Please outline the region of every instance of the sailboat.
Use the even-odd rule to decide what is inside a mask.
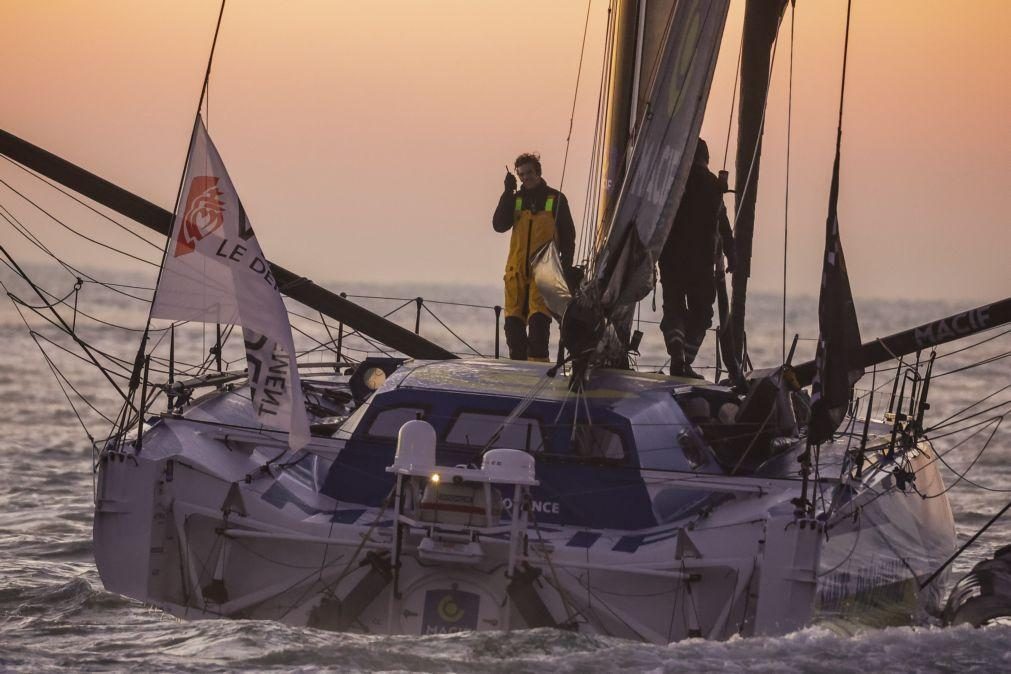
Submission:
[[[748,369],[743,327],[745,288],[736,288],[724,335],[730,378],[722,384],[629,369],[631,308],[649,289],[654,261],[681,198],[700,127],[729,5],[728,1],[618,2],[613,13],[612,106],[606,118],[599,230],[584,285],[574,291],[553,280],[551,247],[538,256],[539,277],[559,314],[567,356],[552,364],[456,357],[450,351],[276,265],[257,268],[272,288],[386,345],[397,354],[320,372],[286,368],[286,429],[263,422],[260,372],[217,372],[185,380],[150,381],[150,347],[141,342],[122,415],[98,451],[94,525],[95,559],[105,588],[186,618],[244,618],[378,634],[422,634],[549,627],[663,643],[682,639],[783,634],[814,623],[903,625],[940,607],[944,564],[956,545],[947,498],[922,499],[919,493],[944,494],[933,448],[921,435],[930,379],[917,368],[883,420],[850,413],[848,429],[812,441],[812,412],[802,388],[826,377],[825,362],[839,345],[823,336],[826,350],[817,361]],[[251,249],[223,248],[222,238],[253,233],[221,168],[197,195],[231,200],[229,225],[205,213],[191,221],[189,196],[173,214],[7,133],[1,133],[2,154],[166,235],[175,260],[213,243],[212,255],[236,261]],[[742,78],[736,214],[739,237],[753,214],[768,52],[786,2],[749,2],[742,70]],[[844,345],[843,361],[863,369],[1011,321],[1010,298],[859,345]],[[246,325],[240,308],[210,321]],[[164,413],[151,409],[157,393],[169,400]],[[171,276],[208,285],[192,270]],[[279,337],[270,353],[292,355]],[[309,433],[295,438],[301,413]]]

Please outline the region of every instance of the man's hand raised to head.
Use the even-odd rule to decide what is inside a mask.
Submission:
[[[506,191],[510,193],[515,192],[517,185],[517,180],[514,174],[507,170],[504,180],[504,187]]]

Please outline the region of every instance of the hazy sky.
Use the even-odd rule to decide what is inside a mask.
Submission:
[[[211,81],[208,124],[269,258],[318,281],[435,281],[488,284],[500,281],[508,237],[493,233],[490,222],[505,166],[521,151],[540,150],[549,184],[560,182],[587,2],[583,0],[493,1],[278,2],[233,0],[226,9]],[[857,296],[998,299],[1011,291],[1011,226],[1005,205],[1011,177],[1011,1],[953,2],[854,0],[845,114],[840,218],[852,283]],[[0,126],[169,209],[174,200],[218,8],[211,1],[0,0]],[[790,199],[790,292],[817,293],[835,129],[845,10],[845,0],[798,0],[796,23]],[[778,47],[762,169],[752,288],[779,292],[782,285],[787,83],[790,14]],[[582,80],[564,185],[578,225],[581,221],[601,64],[607,0],[593,0]],[[744,2],[733,1],[703,131],[717,169],[722,162]],[[75,225],[122,245],[122,234],[48,193],[36,191],[48,206],[74,216]],[[92,252],[33,217],[56,251],[84,262]],[[0,165],[0,177],[28,185],[9,165]],[[16,235],[0,222],[0,240],[15,245]],[[107,257],[95,249],[92,262],[105,265]],[[153,260],[155,250],[133,247]]]

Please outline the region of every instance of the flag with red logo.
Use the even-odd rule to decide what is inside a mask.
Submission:
[[[310,439],[309,426],[296,364],[294,346],[288,316],[269,264],[258,243],[236,191],[202,121],[199,117],[195,126],[180,199],[152,306],[151,317],[196,322],[239,325],[243,328],[253,409],[257,419],[265,426],[289,432],[289,445],[293,450],[304,446]]]

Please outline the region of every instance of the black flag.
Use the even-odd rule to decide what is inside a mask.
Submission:
[[[852,387],[864,373],[864,367],[859,360],[861,343],[860,334],[841,243],[837,208],[839,185],[840,159],[840,144],[837,143],[830,193],[822,280],[819,303],[819,337],[816,354],[816,373],[812,381],[812,411],[808,431],[808,444],[819,444],[829,439],[841,423],[848,405]]]

